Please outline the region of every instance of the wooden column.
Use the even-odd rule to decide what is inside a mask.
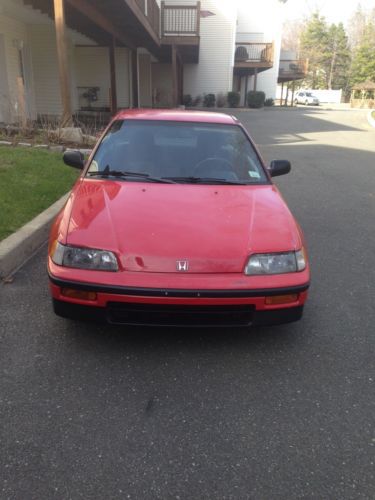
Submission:
[[[110,82],[111,86],[110,91],[110,103],[111,113],[113,117],[117,112],[117,97],[116,74],[115,51],[116,44],[115,46],[115,39],[112,35],[111,43],[109,47],[110,74]]]
[[[287,88],[285,102],[285,106],[288,106],[289,88],[289,85],[287,85]]]
[[[196,14],[197,18],[196,19],[196,36],[200,36],[200,28],[201,10],[201,3],[199,0],[197,3],[197,9]]]
[[[138,80],[138,59],[137,50],[132,50],[131,55],[132,77],[133,104],[133,108],[138,108],[139,106],[139,101]]]
[[[284,82],[282,82],[281,89],[280,105],[281,107],[283,104],[283,96],[284,86]]]
[[[177,50],[175,45],[172,45],[172,107],[177,107],[178,85],[177,61]]]
[[[164,25],[165,7],[165,1],[163,0],[161,2],[160,10],[161,22],[161,31],[160,36],[163,37],[164,35]]]
[[[179,56],[178,61],[179,65],[178,66],[178,75],[179,79],[178,84],[178,104],[183,104],[183,87],[184,69],[182,60]]]
[[[59,69],[60,89],[63,111],[61,119],[61,127],[71,126],[73,122],[72,121],[71,95],[70,87],[69,68],[66,38],[65,23],[65,19],[64,0],[54,0],[55,28],[56,33],[57,51],[58,65]]]
[[[295,105],[294,104],[294,100],[295,86],[295,81],[293,81],[292,86],[292,101],[291,106]]]
[[[255,68],[254,73],[254,86],[253,90],[256,91],[257,89],[257,80],[258,70],[259,69]]]
[[[247,74],[245,77],[245,83],[244,100],[244,107],[247,107],[247,101],[248,85],[248,81],[249,77]]]
[[[26,103],[25,94],[25,89],[23,77],[19,76],[18,78],[17,76],[17,93],[18,111],[19,119],[22,129],[25,129],[27,125]]]

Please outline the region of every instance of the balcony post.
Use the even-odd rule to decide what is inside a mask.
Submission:
[[[293,81],[292,86],[292,97],[291,106],[295,105],[294,104],[294,100],[295,86],[295,81]]]
[[[132,107],[134,108],[138,108],[139,106],[139,83],[138,56],[137,51],[136,49],[131,51],[131,65],[132,87]]]
[[[163,37],[164,35],[164,29],[165,31],[164,25],[165,7],[165,0],[161,1],[161,31],[160,36]]]
[[[72,121],[71,95],[70,88],[69,69],[67,47],[66,38],[65,17],[64,0],[54,0],[54,9],[55,25],[57,49],[57,55],[59,71],[60,87],[61,98],[63,111],[62,110],[61,125],[62,127],[71,126],[73,122]]]
[[[288,106],[289,88],[289,85],[287,84],[286,96],[285,101],[285,106]]]
[[[257,82],[258,68],[255,68],[254,73],[254,85],[253,90],[256,91],[257,89]]]
[[[200,19],[201,3],[199,0],[197,3],[197,11],[196,16],[197,14],[196,27],[196,36],[199,36],[200,34]]]
[[[247,74],[245,77],[245,90],[244,95],[245,93],[244,98],[244,107],[247,107],[247,101],[248,87],[248,83],[249,77]]]
[[[110,95],[110,103],[111,115],[114,116],[117,112],[117,98],[116,75],[115,51],[115,39],[112,35],[111,42],[109,48],[110,73],[111,90]]]
[[[173,107],[177,107],[178,85],[178,79],[177,58],[177,50],[175,45],[173,43],[172,48],[172,105]]]

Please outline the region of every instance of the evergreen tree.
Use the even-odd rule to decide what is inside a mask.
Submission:
[[[361,40],[354,53],[351,69],[351,83],[352,85],[366,81],[366,80],[375,81],[375,25],[370,21],[366,26]]]
[[[330,59],[329,54],[329,41],[328,27],[324,17],[320,17],[319,13],[315,12],[308,21],[301,35],[301,53],[302,57],[308,59],[309,63],[308,72],[304,84],[309,87],[314,88],[326,88],[326,70],[327,64]]]
[[[328,89],[346,89],[350,67],[350,52],[348,43],[348,39],[343,24],[339,23],[338,25],[332,24],[328,31],[328,45],[327,50],[329,54],[329,59],[327,62],[327,66],[325,69],[327,77],[326,84]]]

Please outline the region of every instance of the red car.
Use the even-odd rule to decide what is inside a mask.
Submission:
[[[50,234],[48,268],[54,311],[60,316],[74,318],[103,319],[111,323],[132,325],[237,326],[276,324],[294,321],[301,318],[309,284],[310,274],[302,232],[270,177],[290,172],[290,162],[278,159],[266,167],[247,132],[236,118],[223,114],[174,110],[132,110],[120,112],[111,122],[86,163],[79,152],[69,151],[64,154],[64,163],[83,170],[66,204],[55,220]]]

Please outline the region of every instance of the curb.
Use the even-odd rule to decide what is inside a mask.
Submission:
[[[372,117],[372,112],[374,112],[374,110],[372,109],[368,111],[367,115],[367,119],[370,125],[375,128],[375,119],[373,118]]]
[[[69,195],[65,194],[59,200],[7,238],[0,242],[0,279],[7,278],[17,270],[47,241],[51,223],[65,203]]]

